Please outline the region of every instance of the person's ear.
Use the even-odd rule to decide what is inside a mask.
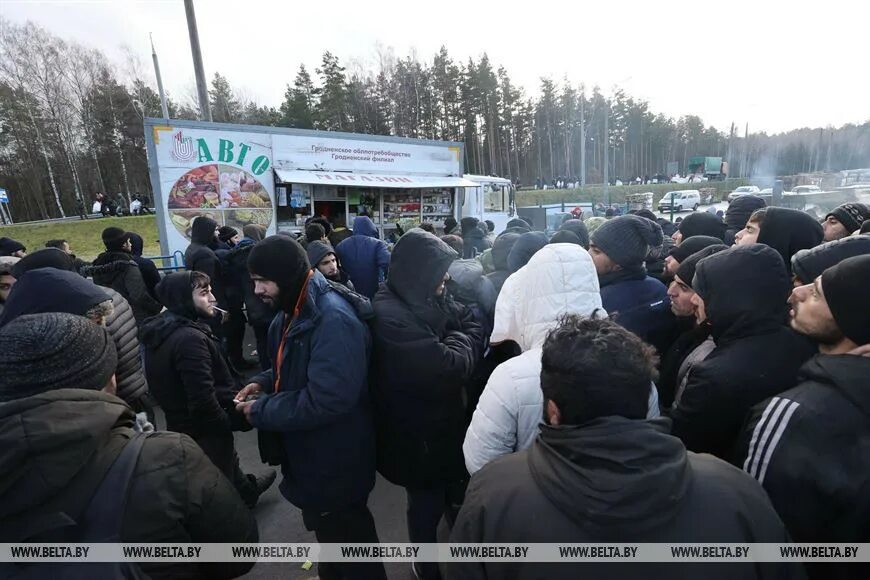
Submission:
[[[106,385],[103,387],[102,392],[113,395],[116,395],[117,391],[117,384],[115,374],[112,374],[109,379]]]
[[[547,421],[549,425],[553,426],[557,426],[561,424],[561,412],[555,402],[549,399],[546,404],[546,411]]]

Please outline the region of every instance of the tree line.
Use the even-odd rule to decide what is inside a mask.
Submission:
[[[727,157],[731,176],[782,175],[870,166],[870,121],[833,128],[795,130],[780,134],[751,133],[748,137],[735,127],[725,134],[692,114],[675,119],[650,110],[649,104],[618,89],[609,98],[600,89],[542,77],[535,97],[511,81],[508,71],[487,58],[457,60],[444,48],[424,62],[412,55],[399,58],[389,51],[380,52],[376,70],[345,66],[328,50],[313,72],[300,65],[279,107],[269,107],[245,98],[217,71],[209,83],[210,108],[214,121],[457,141],[465,143],[465,170],[470,173],[498,175],[526,184],[562,178],[601,184],[607,165],[610,181],[665,173],[668,162],[677,162],[684,173],[689,156],[700,155]],[[128,58],[127,67],[112,64],[99,50],[66,41],[30,22],[20,25],[0,18],[0,186],[10,191],[12,215],[18,221],[62,216],[73,213],[78,199],[88,208],[96,191],[151,194],[142,118],[162,116],[159,97],[135,57]],[[167,99],[171,119],[198,119],[195,94]]]

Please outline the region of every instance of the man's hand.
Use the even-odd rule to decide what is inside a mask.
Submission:
[[[244,415],[246,420],[250,423],[251,421],[251,410],[253,406],[256,401],[250,401],[248,402],[241,402],[236,405],[236,411]]]
[[[850,350],[847,354],[858,356],[870,357],[870,344],[859,346],[851,351]]]
[[[234,402],[244,402],[246,397],[253,394],[257,394],[262,392],[262,386],[257,383],[250,383],[238,392],[234,398]]]

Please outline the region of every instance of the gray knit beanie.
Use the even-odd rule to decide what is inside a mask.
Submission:
[[[105,387],[117,367],[117,354],[113,340],[106,329],[82,317],[65,313],[44,313],[19,316],[0,331],[0,402],[15,400],[58,389],[71,388],[99,390]]]
[[[624,267],[642,265],[651,247],[661,246],[663,242],[663,237],[661,226],[651,220],[634,215],[625,215],[608,220],[592,233],[590,241],[609,257],[615,263]]]

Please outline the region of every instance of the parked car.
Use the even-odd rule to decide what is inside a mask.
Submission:
[[[816,193],[823,191],[820,187],[816,185],[801,185],[793,187],[791,193],[797,195]]]
[[[728,194],[727,201],[730,202],[739,197],[750,195],[759,195],[761,192],[760,188],[756,186],[742,186],[735,189],[735,190]]]
[[[666,193],[659,202],[658,207],[659,212],[696,210],[700,204],[700,192],[697,190],[684,190],[680,191],[673,191]]]

